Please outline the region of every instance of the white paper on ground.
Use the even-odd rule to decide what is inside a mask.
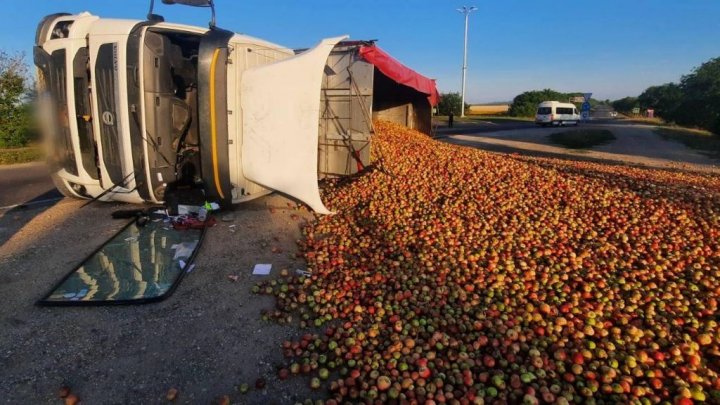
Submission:
[[[256,264],[254,267],[252,275],[269,275],[271,270],[272,266],[271,264]]]
[[[172,244],[171,249],[175,250],[175,254],[172,260],[176,260],[184,258],[189,258],[192,254],[198,242],[199,241],[190,241],[186,242],[182,242],[178,244]]]
[[[185,205],[178,205],[178,215],[188,215],[192,213],[196,213],[195,214],[199,213],[201,207],[199,206]]]

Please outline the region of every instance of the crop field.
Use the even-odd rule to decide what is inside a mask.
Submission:
[[[254,292],[275,296],[276,308],[265,316],[284,323],[298,323],[308,332],[299,339],[281,343],[287,362],[278,372],[280,378],[305,378],[327,404],[358,402],[372,403],[587,404],[720,402],[720,331],[717,325],[720,290],[720,178],[716,176],[496,154],[436,142],[423,135],[392,124],[378,122],[374,147],[377,167],[359,177],[328,185],[324,197],[336,215],[319,217],[305,228],[300,250],[308,262],[309,277],[290,275],[256,285]]]
[[[496,105],[471,105],[467,110],[467,114],[476,115],[494,115],[503,114],[507,113],[509,109],[509,105],[505,104],[498,104]]]

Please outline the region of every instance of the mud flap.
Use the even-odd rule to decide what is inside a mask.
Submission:
[[[241,85],[241,102],[243,113],[242,165],[245,176],[254,182],[297,198],[307,204],[317,213],[331,214],[321,200],[318,183],[318,136],[320,112],[321,83],[328,56],[336,44],[348,37],[344,36],[322,40],[316,47],[288,59],[247,70],[243,75]]]

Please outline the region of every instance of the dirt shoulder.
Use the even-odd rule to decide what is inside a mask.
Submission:
[[[314,215],[282,196],[272,195],[237,207],[232,222],[221,222],[208,232],[193,270],[170,298],[155,304],[116,307],[48,308],[35,306],[35,301],[86,256],[123,226],[126,222],[109,219],[111,211],[128,205],[98,203],[79,209],[84,202],[66,199],[51,207],[0,213],[5,220],[25,221],[26,225],[20,231],[8,236],[0,249],[0,292],[5,303],[0,308],[0,362],[3,368],[0,387],[0,395],[5,403],[58,403],[57,391],[64,384],[71,386],[85,404],[140,404],[163,403],[168,388],[179,389],[178,403],[209,403],[219,395],[229,394],[234,403],[290,403],[307,396],[307,382],[299,378],[281,382],[277,379],[276,366],[282,362],[281,342],[300,332],[297,328],[261,321],[261,310],[273,307],[272,299],[251,294],[250,289],[260,278],[250,274],[255,263],[273,263],[273,275],[283,268],[302,268],[304,262],[294,256],[301,223]],[[235,387],[243,382],[252,386],[259,377],[267,379],[267,388],[240,395]],[[239,275],[237,283],[228,279],[228,275]]]

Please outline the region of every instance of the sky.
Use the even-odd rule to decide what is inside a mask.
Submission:
[[[674,81],[709,59],[720,56],[720,0],[613,0],[593,1],[561,0],[544,1],[528,0],[262,0],[216,0],[218,26],[237,32],[259,37],[291,48],[307,48],[323,38],[347,34],[353,39],[378,39],[378,45],[405,64],[425,75],[435,79],[441,92],[459,91],[461,86],[464,18],[456,9],[465,5],[479,8],[470,17],[466,100],[472,103],[508,101],[523,91],[548,88],[566,92],[592,92],[597,99],[613,99],[637,95],[649,86]],[[14,1],[4,0],[13,7],[6,7],[7,17],[0,26],[0,49],[8,52],[23,51],[30,58],[37,24],[44,15],[59,12],[75,13],[85,11],[107,18],[144,19],[150,0],[36,0]],[[173,5],[163,5],[157,0],[156,11],[168,21],[205,26],[209,20],[209,10]]]

